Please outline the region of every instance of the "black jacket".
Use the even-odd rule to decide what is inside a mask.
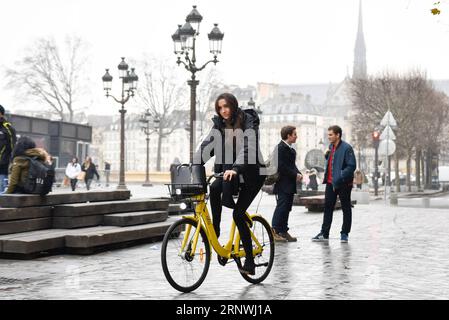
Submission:
[[[0,122],[0,174],[8,174],[8,167],[10,160],[11,154],[16,142],[16,134],[15,130],[7,120],[1,117]]]
[[[285,193],[294,194],[296,193],[296,182],[297,174],[300,173],[295,163],[296,159],[296,151],[292,148],[288,146],[285,142],[281,141],[277,146],[278,156],[278,164],[279,180],[275,184],[273,190],[275,194],[279,193],[280,191]]]
[[[239,109],[238,112],[243,112],[243,126],[242,131],[243,135],[238,135],[235,140],[234,151],[232,157],[232,161],[227,161],[225,154],[225,125],[221,117],[215,115],[212,119],[213,127],[201,144],[194,157],[194,163],[204,165],[211,157],[216,156],[214,167],[214,173],[222,172],[227,169],[231,169],[242,175],[244,180],[251,181],[251,178],[259,174],[259,169],[263,161],[259,146],[259,118],[257,114],[254,110],[243,110]],[[251,129],[252,136],[248,130]]]
[[[236,194],[235,188],[239,188],[239,183],[251,184],[261,174],[259,169],[264,162],[259,147],[259,127],[260,121],[256,112],[252,109],[242,110],[239,108],[237,113],[242,113],[243,118],[242,131],[235,137],[232,159],[226,159],[225,152],[225,124],[222,118],[217,115],[212,118],[213,126],[211,130],[199,147],[194,156],[194,164],[200,164],[204,165],[211,157],[215,156],[214,172],[219,173],[228,170],[235,170],[240,178],[234,180],[236,184],[233,194]]]
[[[94,175],[96,175],[97,179],[99,179],[99,175],[97,171],[96,167],[94,163],[91,163],[89,167],[87,169],[86,167],[84,163],[83,163],[82,167],[82,171],[85,171],[86,173],[85,177],[85,181],[92,179],[93,179]]]

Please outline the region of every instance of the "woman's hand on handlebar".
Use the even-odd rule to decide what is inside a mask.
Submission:
[[[223,178],[223,172],[219,172],[221,173],[214,173],[213,175],[209,176],[208,180],[207,178],[207,183],[210,183],[210,180],[213,178]]]
[[[228,181],[227,180],[231,181],[234,176],[237,176],[237,172],[233,170],[226,170],[223,175],[223,177],[224,181]]]

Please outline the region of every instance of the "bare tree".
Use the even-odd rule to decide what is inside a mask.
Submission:
[[[14,68],[6,68],[6,76],[8,80],[7,87],[16,91],[18,97],[24,98],[28,100],[32,99],[43,102],[51,108],[59,117],[63,121],[73,121],[74,112],[76,111],[76,104],[78,99],[82,95],[85,84],[83,77],[83,73],[87,60],[85,53],[87,46],[80,38],[72,36],[65,39],[64,47],[62,51],[53,38],[41,38],[36,40],[33,46],[26,49],[26,53],[21,59],[16,62]]]
[[[353,79],[351,89],[352,99],[356,109],[356,115],[353,121],[355,134],[362,137],[367,136],[377,127],[386,111],[390,109],[397,121],[399,127],[396,132],[396,140],[397,150],[395,156],[396,188],[399,192],[399,159],[407,159],[407,186],[411,191],[411,161],[414,153],[420,155],[424,147],[432,146],[432,152],[439,152],[441,132],[442,127],[447,120],[447,104],[441,95],[436,92],[424,74],[419,71],[415,71],[403,76],[387,74],[367,79]],[[416,166],[417,170],[417,184],[419,184],[420,167],[419,162]]]
[[[179,111],[186,108],[186,103],[185,94],[188,87],[177,80],[175,67],[170,66],[167,62],[156,58],[145,58],[145,60],[139,63],[140,68],[140,72],[143,76],[140,89],[138,91],[138,99],[153,117],[153,119],[157,119],[158,123],[154,131],[158,135],[157,162],[157,171],[161,171],[161,148],[163,139],[173,133],[175,129],[183,127],[185,119]]]

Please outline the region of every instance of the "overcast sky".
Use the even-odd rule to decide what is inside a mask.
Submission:
[[[73,34],[80,36],[90,44],[91,67],[88,74],[93,80],[98,79],[92,88],[94,109],[90,113],[107,113],[113,102],[102,97],[101,77],[105,67],[113,68],[113,76],[121,56],[137,59],[146,53],[171,59],[175,65],[171,36],[190,11],[193,3],[204,17],[197,52],[200,63],[209,58],[207,34],[216,22],[224,33],[223,52],[217,67],[226,83],[255,86],[257,82],[274,82],[284,84],[322,83],[342,81],[348,71],[352,73],[353,53],[357,28],[359,0],[279,0],[275,1],[265,0],[199,0],[195,1],[175,0],[152,1],[146,0],[15,0],[2,3],[0,66],[10,66],[22,54],[23,48],[30,45],[36,37],[53,36],[59,40]],[[364,31],[367,49],[368,74],[375,74],[386,69],[398,71],[416,68],[427,71],[429,77],[436,79],[449,79],[449,12],[448,1],[442,1],[440,16],[431,16],[430,11],[434,0],[363,0]],[[13,111],[18,107],[11,93],[4,90],[4,80],[0,79],[0,103]],[[180,77],[188,78],[188,72],[180,69]]]

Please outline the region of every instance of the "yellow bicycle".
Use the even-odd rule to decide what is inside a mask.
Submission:
[[[244,264],[245,252],[241,243],[239,233],[233,220],[228,242],[222,246],[217,237],[207,207],[207,193],[186,195],[185,192],[175,192],[183,189],[186,185],[174,184],[169,184],[170,193],[179,195],[176,200],[189,198],[194,208],[194,216],[184,216],[170,226],[164,237],[161,250],[162,267],[166,278],[172,287],[182,292],[190,292],[198,288],[206,278],[209,269],[211,256],[211,246],[217,254],[219,263],[223,266],[234,260],[239,268]],[[255,275],[241,274],[245,280],[256,285],[266,279],[272,268],[274,260],[274,240],[270,225],[263,217],[257,214],[251,215],[246,212],[249,227],[253,246],[253,254],[256,266]],[[209,185],[211,178],[221,176],[213,175],[208,178],[207,183]]]

